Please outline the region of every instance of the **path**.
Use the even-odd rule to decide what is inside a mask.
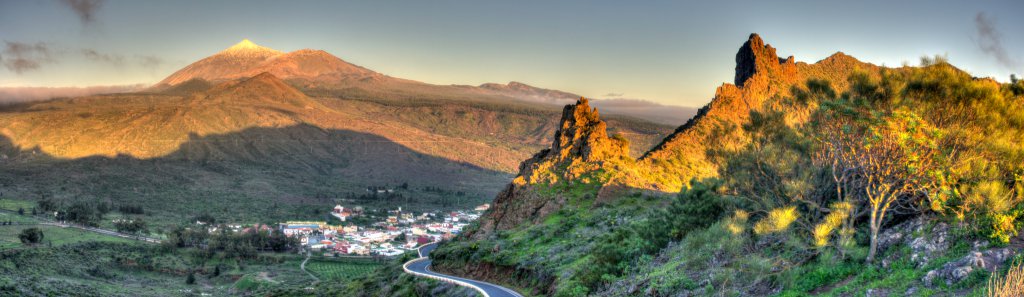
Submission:
[[[300,265],[300,269],[304,272],[308,274],[309,276],[315,280],[313,284],[319,283],[321,281],[318,277],[306,270],[305,266],[308,261],[309,261],[311,256],[311,252],[307,251],[306,253],[306,257],[302,263]]]

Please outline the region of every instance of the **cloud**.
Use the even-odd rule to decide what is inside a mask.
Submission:
[[[156,56],[150,55],[139,55],[135,57],[139,60],[139,65],[144,68],[151,70],[155,70],[158,67],[164,63],[163,59]]]
[[[116,66],[123,66],[125,61],[125,57],[117,54],[113,54],[101,53],[93,49],[81,49],[80,52],[84,57],[90,60],[101,62],[109,64]]]
[[[0,87],[0,105],[23,102],[38,101],[62,97],[74,97],[98,94],[131,92],[141,90],[145,88],[146,84],[134,84],[130,85],[99,86],[79,87]]]
[[[55,62],[53,52],[48,44],[42,42],[38,42],[34,44],[18,42],[4,41],[5,45],[2,54],[2,62],[5,68],[18,74],[39,69],[45,64]]]
[[[976,15],[975,22],[978,35],[977,42],[982,51],[996,59],[1002,65],[1010,69],[1017,69],[1019,65],[1017,60],[1008,53],[1002,43],[1002,37],[994,25],[994,20],[985,15],[982,11]]]
[[[625,94],[621,93],[605,93],[603,97],[621,97]]]
[[[96,14],[103,2],[102,0],[60,0],[59,3],[63,4],[74,11],[78,16],[83,24],[84,26],[94,22],[96,18]]]

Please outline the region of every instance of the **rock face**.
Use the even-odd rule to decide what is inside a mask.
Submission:
[[[525,222],[535,221],[560,208],[566,202],[566,197],[558,196],[553,197],[539,193],[534,185],[550,185],[561,183],[576,186],[595,184],[599,186],[602,181],[589,174],[628,158],[628,142],[623,139],[607,136],[607,124],[600,119],[596,108],[590,108],[588,99],[580,98],[576,103],[565,107],[551,147],[543,150],[521,164],[519,173],[509,185],[495,198],[491,212],[481,219],[480,228],[468,236],[481,237],[491,234],[495,230],[508,229]]]

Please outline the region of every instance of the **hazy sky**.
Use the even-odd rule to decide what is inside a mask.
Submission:
[[[783,56],[794,55],[798,61],[815,62],[839,50],[865,61],[893,66],[908,62],[915,65],[922,55],[946,54],[951,62],[977,76],[991,76],[1006,82],[1010,73],[1024,73],[1024,1],[757,1],[753,4],[735,1],[371,1],[336,2],[292,1],[285,2],[231,1],[98,1],[94,0],[40,1],[0,0],[0,86],[79,86],[154,83],[178,69],[247,38],[258,44],[285,51],[307,48],[322,49],[348,61],[389,75],[438,84],[472,84],[515,81],[592,96],[640,98],[673,105],[698,106],[708,102],[717,86],[733,79],[735,52],[750,33],[757,32]]]

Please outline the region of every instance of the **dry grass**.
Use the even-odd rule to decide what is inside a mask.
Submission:
[[[991,278],[987,286],[985,296],[996,297],[1017,297],[1024,296],[1024,265],[1020,265],[1023,263],[1018,262],[1011,267],[1005,276],[1000,277],[998,276]]]

